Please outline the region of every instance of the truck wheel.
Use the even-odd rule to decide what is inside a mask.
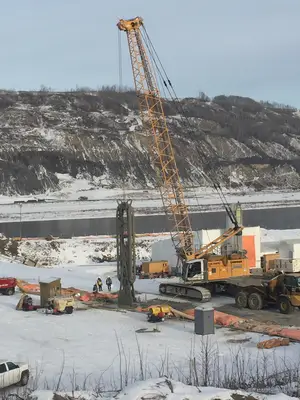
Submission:
[[[25,371],[23,372],[22,373],[20,383],[21,386],[26,386],[29,380],[29,371]]]
[[[289,314],[293,312],[294,311],[294,307],[291,304],[288,298],[283,296],[280,296],[279,299],[279,309],[280,313],[285,314]]]
[[[251,310],[261,310],[263,307],[263,301],[262,296],[258,293],[251,293],[248,298],[248,305]]]
[[[159,287],[159,291],[161,294],[165,294],[166,292],[166,286],[161,284]]]
[[[235,297],[235,301],[236,305],[240,308],[247,308],[248,304],[248,294],[246,292],[242,291],[241,291],[237,293]]]
[[[10,288],[6,290],[6,295],[10,295],[9,296],[14,294],[15,293],[15,289],[14,288]]]
[[[73,307],[71,306],[67,306],[65,309],[66,314],[72,314],[73,312]]]

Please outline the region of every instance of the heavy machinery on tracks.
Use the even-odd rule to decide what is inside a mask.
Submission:
[[[211,170],[209,175],[203,171],[203,175],[211,184],[219,195],[226,212],[230,219],[233,227],[227,230],[220,236],[208,244],[196,250],[194,244],[194,237],[187,204],[184,197],[183,187],[179,174],[172,143],[164,110],[163,102],[157,82],[157,77],[161,80],[177,111],[189,126],[190,121],[186,116],[169,78],[165,71],[145,28],[142,17],[126,20],[121,18],[116,26],[126,33],[131,61],[135,87],[140,107],[140,113],[144,129],[150,145],[149,152],[158,179],[158,183],[165,213],[172,224],[170,231],[172,241],[181,264],[182,274],[182,283],[162,283],[159,290],[163,294],[169,294],[195,298],[199,301],[206,301],[211,298],[211,294],[217,287],[225,284],[227,279],[233,276],[242,276],[249,275],[248,259],[242,249],[223,256],[214,255],[215,249],[222,245],[231,238],[242,235],[243,226],[239,225],[236,216],[226,200],[217,178],[212,178],[213,168],[210,160],[200,146],[197,150],[204,163]]]

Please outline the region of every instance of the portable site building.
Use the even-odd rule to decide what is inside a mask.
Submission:
[[[40,296],[41,306],[44,307],[46,306],[49,298],[60,295],[61,293],[61,279],[59,278],[51,278],[48,280],[44,280],[39,282],[40,286]]]

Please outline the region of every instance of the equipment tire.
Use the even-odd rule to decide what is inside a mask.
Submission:
[[[29,380],[29,371],[25,371],[23,372],[22,373],[20,383],[21,386],[26,386]]]
[[[8,295],[9,296],[14,294],[15,292],[15,288],[8,288],[6,291],[6,295]]]
[[[250,294],[248,298],[248,307],[252,310],[261,310],[263,307],[263,299],[261,295],[261,294],[254,292]]]
[[[293,312],[294,310],[294,308],[287,297],[283,296],[280,296],[278,302],[279,309],[280,313],[285,314],[289,314]]]
[[[162,284],[160,284],[159,289],[159,293],[162,294],[166,294],[167,288],[166,290],[166,285]]]
[[[66,314],[72,314],[73,312],[73,307],[71,306],[67,306],[65,309]]]
[[[247,308],[248,306],[248,294],[246,292],[242,291],[241,291],[237,293],[235,297],[235,302],[237,306],[237,307],[242,308]]]

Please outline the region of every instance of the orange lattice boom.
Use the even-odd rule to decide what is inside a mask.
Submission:
[[[165,116],[161,97],[153,67],[146,51],[143,41],[141,30],[143,26],[143,20],[140,16],[133,19],[127,20],[121,19],[117,25],[119,29],[126,32],[127,36],[135,87],[139,100],[141,115],[145,131],[149,133],[149,147],[153,162],[157,175],[158,183],[165,212],[169,219],[173,222],[173,226],[171,230],[171,236],[177,252],[182,258],[187,259],[191,258],[194,253],[194,245],[192,228],[188,212],[188,207],[184,198],[183,188],[180,179],[173,149]]]

